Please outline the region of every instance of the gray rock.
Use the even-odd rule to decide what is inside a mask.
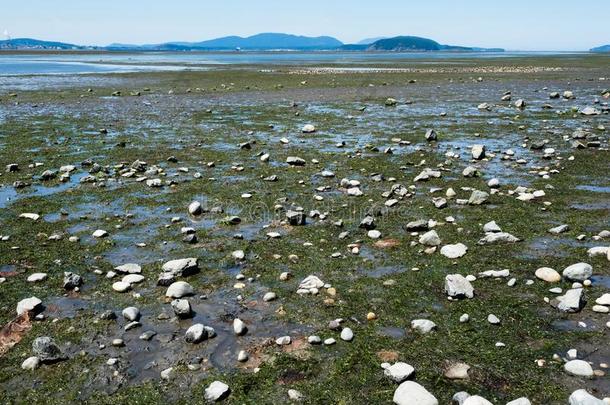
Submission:
[[[489,196],[490,195],[486,192],[478,190],[474,190],[469,198],[468,203],[470,205],[481,205],[488,201]]]
[[[189,214],[196,216],[202,214],[203,210],[201,203],[197,201],[193,201],[193,202],[189,204],[188,209]]]
[[[411,232],[415,232],[427,230],[429,229],[428,220],[422,219],[410,222],[405,227],[407,231]]]
[[[500,228],[496,222],[497,221],[490,221],[484,225],[483,230],[486,233],[497,233],[502,232],[501,228]]]
[[[563,277],[571,281],[583,281],[589,279],[592,275],[593,271],[592,270],[592,266],[586,263],[580,262],[582,263],[577,263],[569,266],[563,270]]]
[[[134,307],[128,307],[124,309],[123,309],[122,313],[123,317],[129,321],[138,321],[140,318],[140,312],[138,308]]]
[[[162,267],[162,272],[169,273],[177,277],[183,276],[187,276],[196,273],[199,269],[198,262],[198,258],[184,258],[170,261],[165,263]]]
[[[128,263],[115,267],[115,269],[114,270],[119,273],[128,274],[140,274],[142,270],[140,265],[133,263]]]
[[[569,226],[565,224],[563,225],[562,225],[549,229],[549,232],[553,234],[558,234],[566,232],[569,230]]]
[[[572,313],[579,312],[583,307],[585,303],[584,298],[583,289],[581,288],[567,290],[565,295],[557,297],[556,301],[558,301],[556,305],[558,309],[564,312]]]
[[[306,163],[306,161],[300,157],[290,156],[286,158],[286,163],[292,166],[304,166]]]
[[[197,323],[188,328],[185,334],[185,342],[190,343],[196,344],[208,338],[208,333],[203,324]]]
[[[437,140],[437,136],[436,132],[432,129],[428,129],[425,134],[425,137],[426,141],[430,142],[435,141]]]
[[[63,353],[59,347],[52,338],[44,336],[35,339],[32,345],[33,353],[39,358],[42,363],[52,363],[68,359]]]
[[[213,381],[205,390],[205,399],[210,402],[216,402],[221,400],[227,397],[230,393],[230,389],[228,385],[222,382],[218,381]]]
[[[290,225],[294,226],[298,226],[305,225],[306,223],[306,216],[304,212],[298,211],[289,210],[286,214],[286,217]]]
[[[341,331],[340,338],[345,341],[352,341],[354,337],[353,331],[350,328],[346,327]]]
[[[482,160],[485,156],[485,146],[480,144],[478,144],[472,146],[471,152],[473,159],[478,160]]]
[[[480,239],[478,242],[479,245],[493,244],[498,243],[515,243],[521,240],[509,233],[505,232],[497,232],[495,233],[487,233],[484,238]]]
[[[441,242],[440,238],[435,230],[431,230],[422,235],[419,239],[419,243],[420,243],[426,246],[437,246],[441,244]]]
[[[531,405],[530,399],[523,397],[516,399],[507,403],[506,405]]]
[[[63,285],[64,289],[69,290],[71,290],[81,286],[83,284],[83,280],[81,276],[77,274],[70,272],[64,272]]]
[[[189,318],[192,314],[190,302],[186,299],[176,299],[171,302],[172,308],[177,317],[182,319]]]
[[[233,329],[235,334],[239,336],[243,335],[247,332],[247,328],[245,324],[241,319],[237,318],[235,318],[233,322]]]

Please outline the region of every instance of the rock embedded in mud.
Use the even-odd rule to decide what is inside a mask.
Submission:
[[[474,289],[472,285],[465,277],[460,274],[454,274],[445,276],[445,290],[448,296],[456,298],[474,298]]]
[[[188,328],[185,334],[185,341],[188,343],[192,343],[194,344],[199,343],[204,340],[208,338],[208,333],[203,324],[197,323]]]
[[[480,160],[484,158],[486,155],[486,149],[484,145],[480,144],[477,144],[472,146],[471,151],[472,158],[476,160]]]
[[[39,358],[42,363],[52,363],[68,359],[63,353],[59,347],[52,338],[44,336],[35,339],[32,344],[32,348],[35,355]]]
[[[187,299],[176,299],[171,302],[172,308],[176,316],[183,319],[188,318],[192,315],[192,311],[190,303]]]
[[[246,334],[248,329],[244,322],[240,319],[236,317],[233,321],[233,329],[234,333],[238,336],[241,336]]]
[[[128,307],[123,309],[122,313],[123,317],[129,321],[138,321],[140,318],[140,312],[138,308],[134,307]]]
[[[205,399],[210,402],[215,402],[220,401],[226,398],[230,393],[230,389],[228,385],[222,382],[218,381],[213,381],[205,390]]]
[[[302,128],[301,132],[302,131],[304,133],[314,133],[316,130],[315,126],[311,124],[305,124]]]
[[[432,129],[428,129],[425,134],[425,137],[426,141],[430,142],[438,140],[437,139],[437,133]]]
[[[438,400],[422,386],[415,382],[411,381],[406,381],[401,383],[399,387],[394,391],[393,400],[394,404],[399,405],[438,405]]]

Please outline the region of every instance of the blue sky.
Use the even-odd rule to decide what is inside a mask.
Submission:
[[[263,32],[284,32],[310,36],[329,35],[349,43],[368,37],[404,35],[417,35],[431,38],[443,43],[455,45],[493,47],[523,50],[586,50],[594,46],[610,43],[610,0],[589,0],[585,2],[561,0],[513,0],[429,1],[385,0],[370,1],[356,0],[308,0],[304,1],[276,0],[178,0],[170,1],[148,0],[2,0],[0,7],[0,34],[7,30],[12,37],[30,37],[83,44],[106,45],[113,42],[132,43],[156,43],[170,41],[198,41],[232,34],[245,36]]]

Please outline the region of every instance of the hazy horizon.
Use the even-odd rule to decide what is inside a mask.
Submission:
[[[381,5],[365,1],[338,1],[333,3],[316,0],[309,1],[306,8],[298,8],[277,0],[269,0],[255,3],[239,0],[204,5],[194,0],[183,0],[179,6],[164,2],[135,0],[128,3],[115,0],[79,2],[72,0],[59,0],[52,2],[33,0],[26,5],[13,3],[2,6],[0,18],[0,32],[7,32],[13,38],[24,37],[86,45],[104,46],[113,43],[152,44],[176,41],[196,42],[230,35],[249,36],[260,33],[269,32],[309,36],[332,36],[345,43],[355,43],[365,38],[410,35],[431,38],[443,44],[484,47],[497,47],[513,50],[584,51],[610,42],[610,33],[604,20],[610,13],[610,5],[607,1],[595,0],[588,3],[586,9],[574,7],[572,3],[564,0],[531,2],[516,0],[508,4],[491,4],[479,0],[471,1],[456,8],[455,4],[446,0],[423,4],[407,4],[394,0],[390,0]]]

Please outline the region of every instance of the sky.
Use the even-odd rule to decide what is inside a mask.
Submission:
[[[228,35],[248,36],[263,32],[280,32],[311,36],[330,35],[346,43],[353,43],[369,37],[412,35],[430,38],[444,44],[467,46],[500,47],[510,50],[576,51],[610,43],[610,0],[589,0],[584,3],[565,0],[464,0],[460,1],[356,0],[310,0],[297,2],[288,0],[66,0],[1,0],[0,5],[0,35],[6,31],[14,38],[26,37],[88,45],[106,45],[117,42],[138,44],[177,41],[200,41]]]

